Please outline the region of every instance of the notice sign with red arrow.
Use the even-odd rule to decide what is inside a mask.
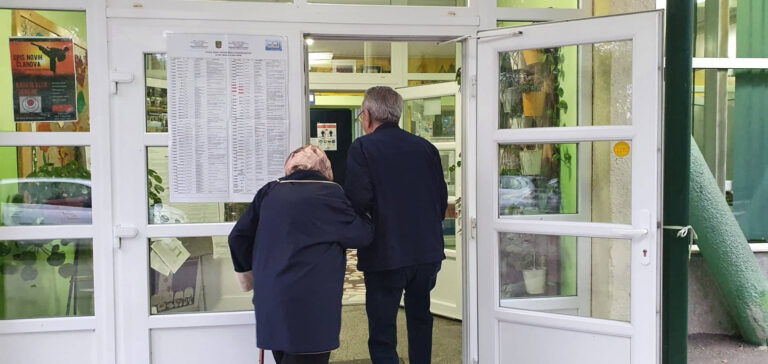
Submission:
[[[13,87],[14,121],[19,122],[64,122],[77,121],[77,115],[75,65],[73,49],[73,42],[71,38],[42,37],[13,37],[9,38]]]

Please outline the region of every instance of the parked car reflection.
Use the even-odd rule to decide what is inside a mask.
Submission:
[[[506,175],[499,177],[499,215],[510,215],[509,210],[520,209],[533,208],[537,207],[535,177]]]
[[[2,224],[7,226],[20,225],[56,225],[91,224],[92,220],[91,207],[91,180],[67,178],[25,178],[23,179],[6,179],[0,180],[0,195],[4,200],[0,205],[2,212]]]

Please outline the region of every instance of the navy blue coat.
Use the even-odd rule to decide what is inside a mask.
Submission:
[[[289,353],[307,353],[326,352],[338,348],[341,325],[341,304],[346,263],[345,248],[360,248],[370,244],[373,234],[372,224],[355,213],[339,185],[328,181],[320,173],[313,171],[299,171],[277,181],[270,182],[259,190],[248,210],[239,220],[229,236],[229,244],[235,269],[239,273],[252,270],[254,278],[254,299],[258,347],[269,350],[277,350]]]
[[[444,178],[439,153],[435,146],[425,139],[402,130],[395,123],[383,123],[373,133],[357,138],[349,149],[345,192],[358,214],[370,213],[375,227],[374,241],[369,247],[358,249],[358,269],[362,271],[378,271],[394,269],[412,265],[437,262],[445,259],[442,225],[447,207],[447,188]]]

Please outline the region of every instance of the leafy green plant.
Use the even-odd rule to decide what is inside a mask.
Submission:
[[[148,203],[150,207],[162,203],[162,198],[159,196],[166,190],[162,185],[163,181],[162,177],[155,171],[152,169],[148,169],[147,178]]]

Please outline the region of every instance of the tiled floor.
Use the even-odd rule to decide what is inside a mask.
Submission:
[[[342,300],[343,304],[363,304],[365,301],[365,287],[363,273],[356,269],[357,263],[357,250],[347,250],[347,267],[344,285],[344,292]]]

